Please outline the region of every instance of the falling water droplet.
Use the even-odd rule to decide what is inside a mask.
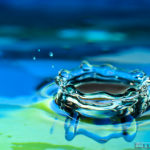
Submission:
[[[50,66],[53,68],[54,68],[54,65]]]
[[[49,52],[49,56],[52,57],[53,57],[53,52]]]
[[[42,50],[39,49],[36,51],[40,52]]]
[[[33,58],[34,62],[36,59],[35,55]]]

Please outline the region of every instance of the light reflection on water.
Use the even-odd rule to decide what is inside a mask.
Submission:
[[[124,121],[123,123],[115,122],[114,124],[108,119],[100,119],[96,122],[95,123],[89,119],[82,118],[81,117],[79,121],[76,114],[73,118],[68,114],[64,111],[63,111],[58,107],[53,98],[50,103],[50,107],[53,112],[60,115],[57,119],[61,116],[63,116],[65,120],[62,125],[64,125],[64,131],[65,129],[64,138],[67,140],[72,142],[74,140],[79,138],[79,136],[83,135],[89,138],[88,142],[89,141],[93,140],[100,144],[109,145],[110,141],[112,141],[116,140],[120,141],[119,143],[115,141],[116,145],[115,149],[126,149],[131,148],[129,149],[134,149],[135,143],[140,142],[142,140],[146,140],[146,138],[142,138],[138,135],[142,134],[147,135],[147,131],[149,131],[149,111],[148,111],[141,116],[136,119],[135,119],[131,116],[127,116]],[[55,94],[56,91],[52,90],[54,89],[58,90],[55,84],[50,84],[49,89],[49,91],[43,90],[44,94],[47,92],[47,95],[44,96],[48,96],[48,91],[50,95]],[[51,131],[53,127],[53,131],[54,130],[55,126],[51,126]],[[122,147],[123,148],[118,147],[121,143]],[[108,146],[107,150],[112,148]],[[145,129],[144,131],[141,129]],[[93,148],[88,148],[91,149]]]
[[[80,125],[78,126],[79,132],[77,136],[71,141],[67,141],[65,138],[65,134],[64,125],[66,118],[66,116],[62,116],[51,109],[49,109],[50,102],[54,102],[52,97],[33,105],[24,107],[20,107],[11,105],[2,105],[0,111],[1,115],[0,134],[1,134],[0,139],[1,148],[5,149],[5,150],[9,149],[16,150],[34,150],[32,149],[40,150],[44,150],[49,148],[54,149],[72,149],[79,150],[85,149],[89,150],[96,149],[112,149],[112,145],[114,149],[134,149],[134,143],[139,142],[148,141],[149,137],[149,123],[150,125],[149,119],[150,115],[147,111],[146,114],[132,122],[128,128],[129,132],[131,136],[136,132],[136,134],[130,142],[122,138],[122,134],[120,134],[122,130],[121,126],[119,125],[114,126],[110,125],[94,125],[90,123],[86,122],[80,122]],[[92,136],[86,137],[85,131],[93,133],[96,135],[98,132],[98,137],[107,137],[113,133],[119,133],[120,137],[111,139],[107,142],[105,141],[106,139],[104,138],[104,143],[102,142],[99,143],[94,141]],[[135,127],[137,122],[137,132]]]
[[[130,140],[125,140],[129,138],[127,138],[122,136],[122,125],[119,124],[114,126],[110,124],[106,124],[100,125],[100,123],[97,125],[87,120],[81,119],[77,127],[78,132],[70,142],[65,137],[65,120],[67,119],[67,115],[65,114],[62,115],[62,111],[58,109],[56,111],[56,104],[52,109],[52,104],[54,97],[49,97],[57,92],[55,84],[48,84],[48,90],[45,88],[42,89],[42,95],[35,94],[28,99],[23,99],[18,97],[11,99],[13,102],[9,101],[11,103],[6,105],[6,104],[0,105],[0,148],[3,150],[31,150],[60,149],[79,149],[93,150],[93,148],[97,150],[101,149],[104,150],[108,150],[112,149],[121,150],[119,149],[125,150],[134,149],[135,142],[149,142],[150,134],[150,120],[149,122],[150,115],[149,111],[146,112],[140,117],[130,123],[128,127],[129,135],[134,138]],[[116,138],[112,137],[109,141],[107,138],[113,133],[117,133],[121,137]],[[103,139],[103,142],[97,142],[93,137],[99,138]],[[27,101],[34,102],[34,104],[29,103],[28,105],[24,105],[25,100]],[[42,73],[37,71],[39,77]],[[14,104],[14,99],[18,99],[16,103]],[[77,64],[73,65],[77,67]],[[37,67],[39,67],[39,62]],[[135,127],[137,124],[137,128]],[[40,68],[44,69],[43,67]],[[23,64],[28,65],[24,63]],[[13,95],[10,96],[13,97]]]

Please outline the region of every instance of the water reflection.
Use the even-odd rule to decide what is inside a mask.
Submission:
[[[87,62],[83,62],[80,67],[71,71],[65,70],[61,70],[55,80],[50,84],[45,85],[41,90],[41,96],[48,98],[52,97],[48,105],[53,112],[62,116],[63,116],[62,123],[64,126],[64,136],[67,141],[74,141],[78,135],[82,135],[87,137],[99,143],[107,143],[107,142],[117,138],[119,139],[124,139],[125,142],[131,142],[135,139],[137,132],[137,123],[136,118],[141,114],[137,112],[141,112],[140,108],[141,106],[136,107],[137,101],[140,101],[140,95],[144,93],[141,90],[139,95],[137,92],[142,89],[143,85],[143,81],[147,81],[148,76],[147,76],[141,71],[124,71],[113,66],[109,65],[103,65],[99,66],[91,65]],[[50,134],[52,134],[55,127],[55,123],[58,118],[59,121],[59,117],[55,117],[54,121],[50,129]],[[143,96],[143,100],[148,99],[147,94]],[[136,88],[139,83],[141,88]],[[146,86],[146,92],[148,92],[148,86]],[[146,108],[142,113],[148,109]]]
[[[70,141],[74,139],[77,135],[83,135],[88,137],[98,142],[99,143],[105,143],[112,139],[113,138],[119,138],[123,137],[125,141],[130,142],[135,138],[137,130],[137,124],[135,118],[131,116],[131,115],[120,118],[119,117],[114,119],[110,118],[87,118],[79,116],[79,114],[78,113],[74,113],[72,116],[61,110],[59,108],[55,102],[56,101],[52,101],[51,104],[51,109],[57,113],[66,117],[64,124],[65,134],[65,136],[66,140]]]

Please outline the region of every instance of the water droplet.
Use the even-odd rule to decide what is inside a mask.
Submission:
[[[93,67],[86,61],[82,61],[80,67],[81,68],[85,71],[91,71],[89,70]]]
[[[39,49],[36,51],[40,52],[42,50]]]
[[[64,77],[66,77],[66,79],[69,75],[69,71],[64,69],[63,69],[59,71],[59,76]]]
[[[134,76],[134,77],[139,78],[139,79],[144,77],[145,75],[146,74],[142,71],[138,69],[136,69],[129,72]]]
[[[49,52],[49,56],[52,57],[53,57],[53,52]]]
[[[102,64],[101,67],[112,69],[114,69],[115,71],[116,67],[110,64]]]
[[[36,57],[34,55],[33,60],[36,60]]]
[[[50,66],[53,68],[54,68],[54,65]]]

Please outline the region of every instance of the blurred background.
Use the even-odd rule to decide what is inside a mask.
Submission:
[[[91,0],[43,0],[45,1],[37,0],[0,0],[0,50],[2,58],[21,59],[31,59],[36,49],[41,49],[40,58],[49,59],[48,53],[51,51],[55,53],[55,58],[76,59],[81,59],[87,56],[94,56],[109,53],[113,53],[122,50],[127,49],[131,46],[149,46],[150,32],[150,0],[128,0],[124,1],[116,0],[107,0],[103,1],[95,0],[91,1]]]
[[[30,97],[28,101],[28,96],[33,94],[45,79],[53,80],[61,68],[70,69],[78,66],[82,60],[86,60],[92,63],[98,64],[103,63],[111,63],[122,68],[129,69],[139,68],[149,73],[150,55],[149,46],[150,48],[150,8],[150,0],[128,0],[124,1],[116,0],[107,0],[103,1],[97,0],[28,0],[0,0],[0,96],[2,99],[1,103],[8,103],[8,101],[12,103],[18,98],[19,103],[21,95],[22,102],[32,101]]]

